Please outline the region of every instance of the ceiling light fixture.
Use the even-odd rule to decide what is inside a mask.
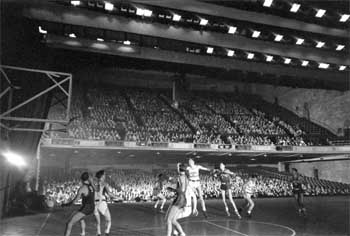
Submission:
[[[343,50],[345,47],[345,45],[337,45],[336,50],[339,51]]]
[[[228,32],[229,34],[233,34],[237,31],[237,27],[231,26],[230,25]]]
[[[304,39],[300,38],[298,38],[296,42],[296,45],[300,45],[304,43]]]
[[[350,15],[348,14],[343,14],[339,20],[341,22],[346,22],[350,17]]]
[[[263,4],[264,7],[271,7],[271,6],[273,2],[273,0],[265,0]]]
[[[282,40],[283,39],[283,35],[281,35],[277,34],[276,36],[275,34],[275,39],[274,40],[278,42]]]
[[[231,57],[234,56],[234,50],[228,50],[227,55],[227,56]]]
[[[316,14],[315,17],[320,18],[322,18],[326,12],[326,10],[322,9],[318,9]]]
[[[296,3],[293,3],[292,8],[291,6],[290,12],[296,13],[297,11],[298,13],[298,9],[299,10],[301,5]]]

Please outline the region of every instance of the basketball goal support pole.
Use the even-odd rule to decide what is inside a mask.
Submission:
[[[41,159],[40,155],[41,151],[41,142],[40,140],[37,147],[36,158],[36,167],[35,176],[36,174],[35,183],[35,191],[38,192],[39,188],[40,179],[40,175]]]

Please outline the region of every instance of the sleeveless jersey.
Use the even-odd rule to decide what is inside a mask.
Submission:
[[[298,175],[297,177],[293,177],[292,179],[292,183],[293,191],[300,191],[304,190],[302,188],[302,181],[300,177]]]
[[[195,165],[192,167],[189,166],[187,169],[189,176],[189,180],[192,181],[198,181],[200,180],[199,175],[199,166],[197,165]]]
[[[103,184],[98,183],[96,186],[95,199],[96,201],[101,199],[102,200],[107,200],[106,197],[107,189],[106,191],[106,186],[107,185]]]
[[[248,194],[253,194],[254,192],[255,185],[252,181],[248,181],[244,186],[244,192]]]
[[[229,184],[231,183],[231,179],[229,174],[226,172],[224,171],[226,170],[222,171],[221,170],[218,172],[218,176],[222,184],[230,185]]]
[[[82,194],[81,199],[82,197],[82,205],[83,207],[87,205],[94,205],[95,203],[95,192],[93,186],[90,184],[85,184],[84,182],[84,185],[86,185],[88,189],[88,193],[89,194],[85,195]]]

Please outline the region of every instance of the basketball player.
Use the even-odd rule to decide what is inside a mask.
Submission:
[[[214,170],[214,175],[218,177],[220,179],[221,183],[220,187],[221,191],[222,198],[225,208],[227,216],[230,216],[230,214],[228,206],[226,202],[226,193],[227,193],[229,201],[230,201],[234,209],[235,213],[238,217],[240,220],[241,218],[241,217],[233,200],[232,195],[232,189],[231,191],[232,185],[231,180],[231,176],[234,176],[234,173],[227,169],[226,169],[224,164],[222,163],[220,163],[220,169],[218,170]]]
[[[105,170],[101,170],[96,173],[95,177],[97,178],[97,182],[95,186],[96,191],[95,194],[95,208],[94,213],[97,224],[97,235],[99,236],[101,235],[101,231],[100,224],[101,223],[100,214],[104,216],[106,224],[105,235],[108,236],[110,232],[111,224],[111,215],[108,206],[107,201],[107,197],[114,198],[116,197],[111,193],[111,192],[108,185],[105,181]]]
[[[164,188],[163,181],[167,179],[164,174],[163,175],[162,173],[157,176],[157,181],[153,190],[153,197],[154,195],[157,199],[156,203],[155,203],[154,207],[156,210],[160,201],[162,202],[160,208],[160,212],[164,213],[164,212],[163,208],[166,202],[166,198],[163,193]]]
[[[73,215],[67,223],[66,226],[64,235],[66,236],[70,236],[71,230],[73,226],[76,222],[80,221],[81,225],[82,231],[81,235],[84,236],[85,234],[85,228],[86,224],[85,223],[84,218],[94,212],[95,204],[95,191],[93,186],[89,180],[89,176],[88,172],[84,172],[81,176],[82,185],[79,189],[77,194],[74,199],[70,202],[65,204],[62,204],[62,207],[69,206],[76,202],[81,196],[82,200],[82,205],[80,209]]]
[[[299,174],[296,168],[293,168],[292,171],[292,191],[298,207],[298,211],[299,215],[307,216],[306,215],[306,210],[304,206],[304,198],[303,181],[302,177]]]
[[[189,178],[189,185],[197,195],[198,196],[201,203],[202,208],[205,218],[209,217],[208,216],[206,212],[206,208],[205,203],[203,198],[203,194],[202,189],[200,184],[199,171],[202,170],[209,171],[211,170],[200,165],[196,165],[193,159],[191,157],[189,160],[189,165],[187,168],[187,170]]]
[[[167,236],[171,236],[174,230],[175,233],[176,232],[180,233],[180,236],[184,236],[186,235],[177,220],[179,219],[180,214],[186,206],[187,205],[186,200],[186,195],[185,193],[188,187],[188,181],[189,181],[186,175],[186,169],[184,165],[179,163],[178,166],[179,173],[180,173],[177,179],[177,185],[176,189],[172,189],[171,187],[166,188],[170,191],[176,192],[176,197],[171,206],[170,206],[166,216],[167,226]]]
[[[248,208],[247,213],[248,218],[251,218],[252,215],[252,211],[255,205],[251,197],[255,193],[256,183],[256,177],[255,175],[251,175],[248,180],[243,186],[243,197],[246,203],[246,205],[242,208]],[[244,209],[240,208],[239,211],[240,212]]]

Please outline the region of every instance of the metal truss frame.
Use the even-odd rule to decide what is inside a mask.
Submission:
[[[4,128],[9,131],[22,131],[43,132],[48,130],[42,129],[35,129],[11,127],[3,122],[6,121],[27,122],[50,123],[60,123],[64,124],[68,123],[69,119],[70,109],[71,105],[72,89],[72,74],[60,72],[43,70],[33,69],[4,65],[0,65],[0,72],[3,76],[0,79],[3,78],[5,79],[7,86],[0,94],[0,104],[3,97],[8,94],[9,97],[7,110],[1,113],[0,114],[0,127]],[[32,96],[26,100],[17,105],[12,108],[12,98],[14,90],[18,89],[15,84],[14,85],[4,69],[10,70],[23,71],[28,72],[45,74],[47,76],[45,78],[54,83],[49,86],[42,91]],[[15,111],[31,102],[36,99],[48,93],[58,87],[59,92],[53,94],[53,96],[56,100],[55,104],[51,104],[51,106],[55,105],[60,104],[65,107],[66,112],[65,113],[66,115],[65,120],[57,120],[45,119],[33,117],[21,117],[11,116],[10,114]],[[61,86],[66,83],[68,83],[68,90]]]
[[[11,127],[5,123],[6,121],[27,122],[50,123],[48,124],[57,123],[66,124],[69,122],[72,93],[72,74],[53,71],[42,70],[19,67],[4,65],[0,65],[0,85],[1,86],[2,78],[4,78],[6,82],[6,88],[2,90],[0,87],[0,108],[4,97],[8,95],[8,99],[7,110],[3,112],[0,110],[0,135],[2,127],[3,128],[8,131],[16,131],[39,132],[43,133],[51,130],[47,130],[44,124],[44,129],[25,128]],[[42,91],[21,102],[13,107],[12,106],[13,94],[14,90],[19,89],[12,82],[5,70],[11,70],[22,71],[32,73],[38,73],[45,74],[45,78],[54,83]],[[22,117],[10,116],[11,113],[26,105],[36,99],[54,90],[55,88],[59,88],[59,92],[53,93],[54,102],[50,104],[50,107],[59,104],[66,108],[66,120],[55,120],[32,117]],[[35,172],[36,172],[35,190],[38,192],[39,186],[41,159],[40,152],[42,141],[40,140],[37,147],[36,154],[36,159],[37,159]],[[68,82],[68,91],[62,86]]]

